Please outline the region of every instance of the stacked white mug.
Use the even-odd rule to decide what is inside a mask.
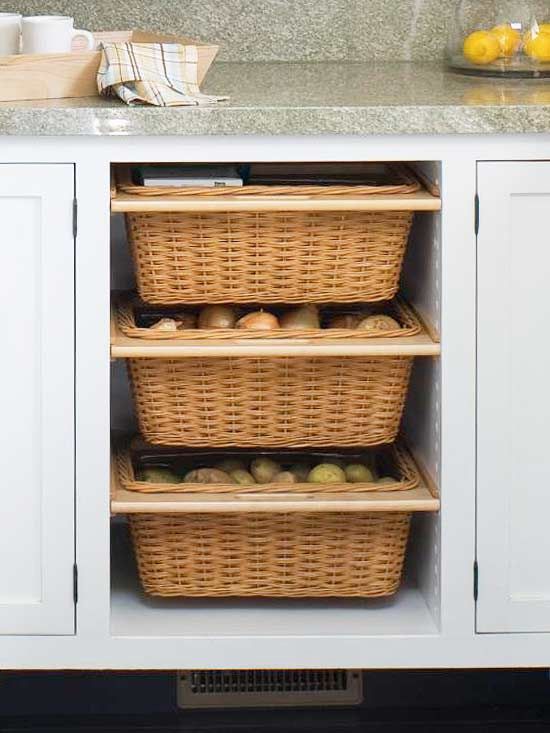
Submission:
[[[11,55],[22,53],[31,54],[67,53],[71,51],[75,42],[79,44],[79,49],[92,50],[96,47],[95,39],[89,31],[74,28],[74,19],[69,16],[48,15],[25,17],[16,13],[0,13],[0,56]]]

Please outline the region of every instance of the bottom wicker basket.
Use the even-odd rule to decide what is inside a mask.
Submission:
[[[155,596],[220,597],[234,596],[289,597],[379,597],[392,595],[399,589],[408,538],[411,513],[305,513],[270,513],[130,515],[129,519],[141,582],[145,591]]]

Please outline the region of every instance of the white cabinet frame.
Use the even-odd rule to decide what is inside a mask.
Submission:
[[[0,160],[6,163],[70,162],[76,164],[76,185],[79,202],[79,230],[76,257],[76,487],[76,553],[79,575],[76,636],[8,636],[0,638],[0,669],[98,668],[135,669],[307,667],[413,668],[550,666],[550,634],[476,634],[473,589],[473,563],[475,556],[475,399],[476,249],[474,227],[475,172],[477,160],[550,160],[550,135],[362,136],[274,137],[125,137],[123,120],[110,137],[0,138]],[[287,636],[270,633],[230,635],[189,632],[184,636],[114,636],[110,626],[109,520],[109,169],[110,163],[149,160],[172,162],[176,159],[191,161],[278,160],[379,160],[442,161],[442,332],[441,389],[442,440],[441,451],[441,542],[440,617],[435,634],[375,636],[366,628],[360,633]]]

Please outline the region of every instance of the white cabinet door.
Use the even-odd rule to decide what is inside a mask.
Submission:
[[[0,249],[1,277],[0,300],[2,357],[0,363],[1,410],[0,415],[0,634],[74,634],[73,570],[74,556],[74,243],[72,219],[74,192],[74,167],[70,165],[0,165]]]
[[[550,632],[550,162],[486,162],[478,165],[478,188],[480,200],[480,222],[477,248],[478,264],[478,510],[477,547],[479,570],[479,589],[477,609],[477,632]]]

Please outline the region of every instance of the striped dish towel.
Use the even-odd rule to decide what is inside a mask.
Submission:
[[[227,97],[205,95],[200,90],[198,82],[198,50],[196,46],[171,43],[102,43],[102,58],[97,78],[99,93],[103,95],[117,95],[128,104],[141,103],[164,107],[170,106],[211,104],[227,99]]]

